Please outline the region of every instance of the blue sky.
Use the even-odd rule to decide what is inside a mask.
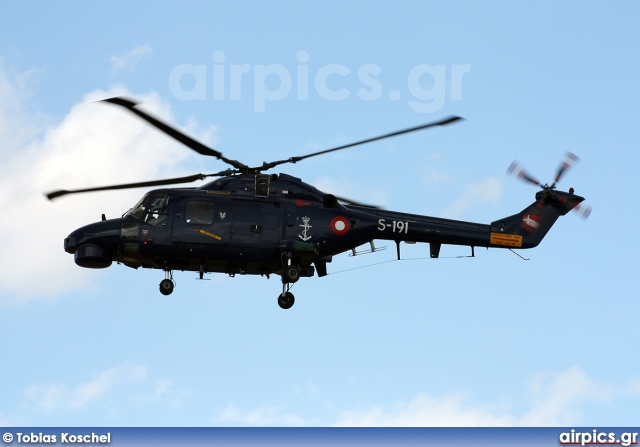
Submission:
[[[1,425],[230,426],[437,426],[636,425],[640,391],[637,271],[637,195],[639,91],[639,9],[637,2],[235,2],[4,2],[0,3],[0,167],[4,186],[0,193],[3,290],[0,297],[0,421]],[[158,293],[162,271],[135,271],[119,265],[96,271],[79,268],[62,248],[62,241],[72,230],[101,218],[120,216],[144,194],[144,189],[67,197],[50,204],[43,192],[218,171],[225,165],[199,157],[120,109],[94,102],[117,94],[138,98],[145,107],[231,158],[252,164],[304,154],[453,115],[466,117],[463,123],[404,136],[301,162],[281,169],[327,191],[394,210],[487,223],[521,210],[534,200],[535,188],[504,175],[514,158],[545,183],[550,180],[566,150],[582,158],[559,186],[572,187],[595,209],[587,222],[572,214],[562,217],[538,248],[523,253],[527,262],[504,250],[478,250],[472,260],[464,247],[443,247],[440,260],[394,260],[395,248],[360,257],[337,256],[325,278],[305,278],[295,285],[296,305],[286,312],[277,307],[278,278],[208,276],[209,281],[196,281],[194,272],[176,272],[177,288],[169,298]],[[428,257],[427,245],[403,246],[404,258]]]

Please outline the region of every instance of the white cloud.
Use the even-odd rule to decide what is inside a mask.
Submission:
[[[14,416],[10,417],[6,417],[4,413],[0,411],[0,427],[8,427],[24,425],[22,421],[19,422],[19,419]]]
[[[299,416],[287,414],[283,414],[280,408],[273,406],[264,406],[254,410],[244,412],[234,405],[230,404],[221,412],[220,412],[214,422],[217,423],[246,426],[288,426],[290,427],[306,425],[304,420]]]
[[[462,195],[451,204],[444,209],[441,213],[442,217],[453,219],[460,219],[465,212],[475,206],[482,205],[495,205],[498,201],[502,192],[502,182],[496,178],[493,177],[479,183],[465,185]]]
[[[471,392],[456,392],[439,396],[421,393],[409,400],[344,411],[334,420],[324,421],[306,419],[284,408],[273,405],[264,405],[254,409],[244,410],[231,402],[210,421],[215,425],[242,426],[288,426],[293,427],[312,426],[365,427],[447,427],[569,426],[592,425],[602,422],[590,420],[581,410],[587,406],[608,404],[615,405],[616,399],[637,396],[637,380],[621,385],[598,382],[592,378],[578,365],[563,371],[539,373],[528,383],[526,397],[518,412],[514,411],[504,402],[475,402]],[[156,405],[160,402],[171,402],[176,396],[170,380],[150,378],[145,367],[130,363],[124,363],[99,373],[89,380],[75,385],[60,383],[30,386],[26,389],[24,406],[30,410],[51,413],[75,412],[109,403],[127,418],[126,406],[132,403],[147,405]],[[181,408],[189,404],[180,402]],[[0,423],[4,415],[0,412]]]
[[[70,189],[140,181],[194,174],[180,166],[193,153],[180,144],[116,106],[95,102],[105,98],[121,95],[132,96],[126,89],[119,87],[89,93],[59,122],[50,123],[37,134],[27,129],[32,126],[31,111],[23,100],[30,95],[25,86],[13,81],[0,67],[0,105],[0,124],[0,147],[4,148],[1,161],[4,187],[0,191],[0,207],[3,211],[0,244],[3,248],[4,302],[26,301],[35,297],[51,297],[74,289],[91,287],[95,272],[75,266],[72,256],[62,250],[63,239],[76,228],[99,220],[101,212],[110,217],[119,217],[144,193],[144,189],[98,193],[64,197],[49,203],[43,194],[58,189]],[[169,106],[153,94],[138,96],[145,109],[173,122]],[[205,143],[211,139],[214,130],[199,131],[193,120],[186,131]]]
[[[381,406],[375,406],[367,409],[345,412],[334,425],[338,426],[361,427],[386,427],[465,426],[469,427],[478,426],[513,426],[513,418],[504,414],[500,414],[499,410],[490,406],[476,406],[466,403],[467,397],[464,393],[456,393],[440,397],[433,397],[427,394],[420,394],[410,401],[398,403],[389,408]]]
[[[63,384],[41,385],[33,385],[28,387],[26,391],[26,397],[28,404],[36,409],[51,412],[62,410],[78,410],[83,408],[112,394],[116,388],[124,384],[143,381],[148,376],[144,367],[126,363],[104,371],[97,375],[91,380],[72,387]]]
[[[379,405],[369,408],[344,412],[334,425],[339,426],[502,426],[566,426],[579,424],[583,421],[580,406],[585,403],[606,401],[615,397],[614,388],[590,379],[582,369],[576,366],[562,372],[538,374],[530,384],[531,397],[530,408],[522,414],[510,414],[508,409],[502,405],[490,404],[474,404],[469,402],[471,396],[464,393],[455,393],[437,397],[426,394],[420,394],[408,402],[402,402],[389,407]]]
[[[445,156],[438,152],[430,152],[428,159],[429,159],[428,163],[423,170],[420,178],[425,182],[427,186],[431,186],[440,187],[444,184],[449,184],[455,181],[454,176],[447,172],[440,170],[439,167],[445,160]]]
[[[526,414],[521,417],[519,425],[535,426],[566,425],[574,424],[579,421],[581,416],[579,406],[586,401],[605,401],[613,397],[614,389],[610,386],[596,382],[589,378],[584,370],[576,365],[566,371],[559,373],[546,373],[540,374],[531,382],[531,389],[534,398],[532,408]]]
[[[110,61],[111,61],[112,71],[114,74],[126,70],[130,70],[134,68],[139,61],[153,52],[153,49],[148,45],[137,45],[126,54],[119,56],[111,56]]]
[[[10,153],[23,146],[37,135],[45,122],[42,114],[30,110],[26,110],[25,105],[33,95],[28,86],[39,75],[35,69],[24,72],[19,72],[4,67],[2,59],[0,59],[0,143],[0,162],[4,162]]]
[[[474,403],[472,393],[456,392],[440,396],[421,393],[409,400],[390,404],[382,404],[341,412],[336,420],[322,423],[307,420],[275,406],[263,406],[254,410],[241,410],[231,403],[216,417],[216,423],[250,426],[302,426],[325,425],[341,427],[493,427],[524,426],[567,426],[594,423],[585,419],[581,411],[583,405],[606,402],[635,393],[638,382],[631,382],[625,386],[614,386],[594,381],[578,365],[561,372],[546,372],[538,374],[528,383],[528,398],[521,412],[515,412],[504,402]]]
[[[429,166],[424,169],[422,174],[422,178],[427,184],[436,186],[444,184],[453,182],[455,177],[443,171],[438,170],[435,166]]]
[[[627,387],[629,394],[636,395],[640,396],[640,378],[636,380],[630,381]]]
[[[168,380],[164,379],[161,379],[154,381],[155,389],[154,387],[153,397],[158,398],[164,396],[169,391],[171,387],[171,382]]]

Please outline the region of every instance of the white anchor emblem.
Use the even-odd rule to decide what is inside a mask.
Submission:
[[[303,225],[298,225],[303,228],[302,234],[299,234],[298,237],[304,241],[308,241],[312,237],[307,235],[307,231],[313,227],[309,225],[310,219],[309,217],[305,216],[303,218],[302,216]]]

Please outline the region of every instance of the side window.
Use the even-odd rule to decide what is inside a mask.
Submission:
[[[213,223],[214,211],[213,203],[207,202],[199,202],[193,201],[187,203],[186,208],[186,216],[185,216],[187,224],[200,224],[207,225]]]

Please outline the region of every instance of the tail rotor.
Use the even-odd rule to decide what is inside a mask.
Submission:
[[[527,172],[521,164],[516,161],[512,162],[507,171],[507,173],[524,181],[540,187],[543,191],[545,197],[555,198],[554,191],[558,182],[559,182],[569,169],[576,165],[580,160],[578,156],[570,152],[566,152],[563,159],[558,168],[553,183],[549,185],[548,183],[543,184]],[[572,209],[585,221],[591,213],[592,209],[590,206],[579,203]],[[574,190],[570,187],[569,193],[573,194]]]

